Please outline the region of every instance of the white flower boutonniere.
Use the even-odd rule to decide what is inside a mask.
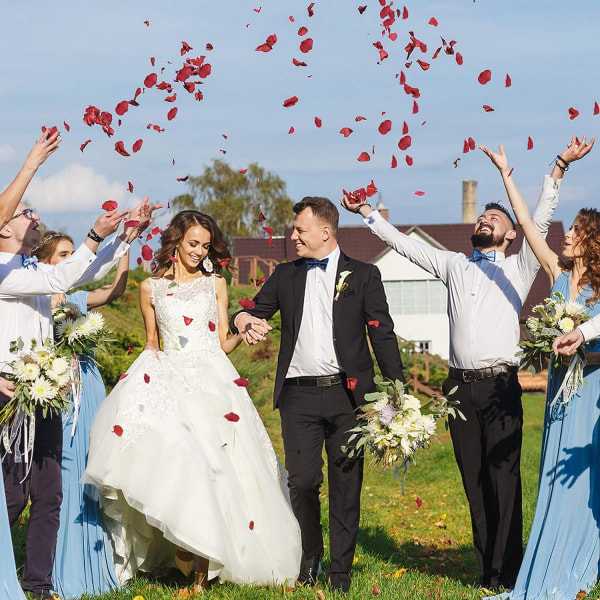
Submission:
[[[345,280],[351,275],[352,271],[342,271],[339,275],[337,283],[335,288],[336,292],[334,299],[334,301],[337,301],[340,295],[343,291],[347,289],[348,285]]]

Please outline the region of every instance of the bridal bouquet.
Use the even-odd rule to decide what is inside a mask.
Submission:
[[[404,384],[398,380],[394,382],[376,376],[375,383],[382,390],[365,395],[366,404],[360,407],[360,425],[350,430],[348,445],[342,447],[342,451],[352,457],[359,454],[365,448],[373,454],[375,464],[380,464],[385,468],[399,464],[406,464],[419,448],[428,447],[436,432],[437,419],[447,419],[449,415],[453,417],[459,416],[464,419],[464,415],[455,407],[459,403],[445,398],[432,399],[422,404],[418,398],[407,393]]]
[[[571,331],[590,318],[586,306],[575,302],[567,302],[561,292],[554,292],[550,298],[546,298],[543,303],[535,306],[532,310],[540,316],[526,319],[526,329],[531,336],[531,340],[523,340],[518,344],[521,349],[516,355],[521,358],[521,368],[528,368],[534,373],[543,368],[544,361],[547,357],[556,369],[562,365],[562,357],[554,354],[552,350],[552,345],[555,338]],[[575,392],[583,384],[583,368],[585,364],[587,352],[584,345],[581,345],[571,360],[565,378],[553,402],[565,391],[564,403],[568,402]]]

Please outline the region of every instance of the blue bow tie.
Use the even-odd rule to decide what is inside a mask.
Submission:
[[[37,256],[30,256],[26,254],[22,254],[21,256],[22,260],[22,266],[25,268],[29,267],[30,265],[34,267],[33,268],[37,270],[37,266],[38,260]]]
[[[495,262],[496,254],[496,250],[491,250],[485,253],[484,253],[476,249],[473,252],[473,261],[486,260],[493,262]]]
[[[316,267],[318,267],[325,271],[328,263],[329,258],[326,258],[319,260],[311,258],[307,258],[305,261],[307,269],[308,270],[310,270]]]

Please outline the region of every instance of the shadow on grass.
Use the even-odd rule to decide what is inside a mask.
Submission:
[[[444,576],[464,584],[473,583],[480,577],[474,551],[471,545],[454,545],[449,537],[442,537],[434,542],[415,537],[413,542],[396,542],[392,536],[382,527],[375,527],[361,527],[358,538],[357,550],[370,559],[390,564],[392,570],[400,568],[414,569],[422,573]],[[363,567],[359,561],[354,568],[361,571]]]

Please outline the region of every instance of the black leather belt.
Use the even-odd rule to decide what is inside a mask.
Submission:
[[[289,385],[309,387],[329,387],[343,383],[341,374],[336,374],[334,375],[329,375],[313,377],[309,376],[286,378],[284,381],[284,385]]]
[[[497,365],[497,366],[475,369],[458,369],[450,367],[449,370],[449,377],[459,380],[465,383],[479,381],[494,377],[500,374],[507,373],[515,373],[518,371],[518,367],[513,365]]]

